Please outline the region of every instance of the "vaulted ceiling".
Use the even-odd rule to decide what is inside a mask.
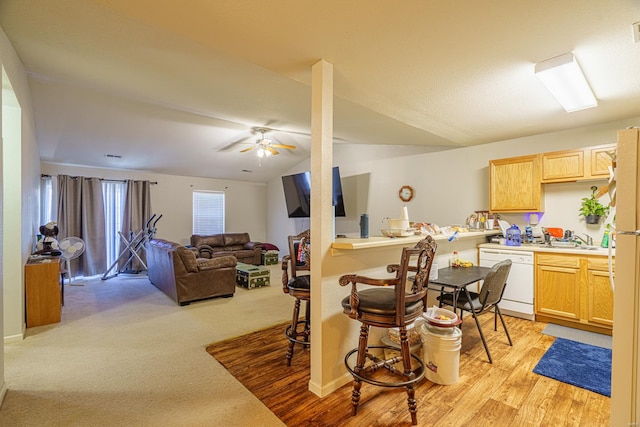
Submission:
[[[416,0],[278,0],[188,0],[169,2],[153,0],[0,0],[0,23],[27,70],[33,98],[38,140],[42,161],[262,182],[281,174],[309,156],[310,137],[311,65],[322,58],[334,64],[334,131],[337,154],[341,143],[383,148],[385,155],[432,151],[486,143],[632,117],[640,115],[640,44],[634,41],[632,25],[640,21],[640,4],[635,0],[575,0],[526,2],[507,0],[484,2]],[[533,74],[535,63],[568,52],[574,53],[599,101],[599,107],[567,114]],[[255,151],[241,152],[257,139],[255,128],[264,126],[277,130],[266,135],[283,144],[296,145],[296,150],[285,150],[258,163]]]

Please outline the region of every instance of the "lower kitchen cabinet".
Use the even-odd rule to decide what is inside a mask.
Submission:
[[[535,257],[535,293],[534,304],[536,316],[536,320],[564,325],[597,332],[610,334],[613,326],[613,293],[609,283],[607,258],[602,256],[592,256],[582,255],[537,253]]]
[[[587,319],[590,324],[598,324],[609,328],[613,328],[613,293],[611,288],[608,270],[608,258],[588,258],[587,263],[588,299],[588,306]]]

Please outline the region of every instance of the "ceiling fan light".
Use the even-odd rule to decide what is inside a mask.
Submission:
[[[270,153],[262,147],[259,147],[256,152],[258,157],[261,158],[263,158],[269,155]]]

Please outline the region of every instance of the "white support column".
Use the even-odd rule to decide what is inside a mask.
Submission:
[[[332,177],[333,153],[333,65],[325,60],[320,60],[312,66],[311,170],[311,218],[310,222],[312,241],[311,272],[312,277],[311,284],[311,372],[309,389],[318,395],[324,381],[325,373],[323,358],[323,323],[324,319],[323,276],[323,269],[330,256],[330,248],[333,238]]]

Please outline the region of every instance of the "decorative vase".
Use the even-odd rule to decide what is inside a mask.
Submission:
[[[598,224],[600,221],[601,216],[599,215],[587,215],[586,218],[586,223],[589,224]]]

